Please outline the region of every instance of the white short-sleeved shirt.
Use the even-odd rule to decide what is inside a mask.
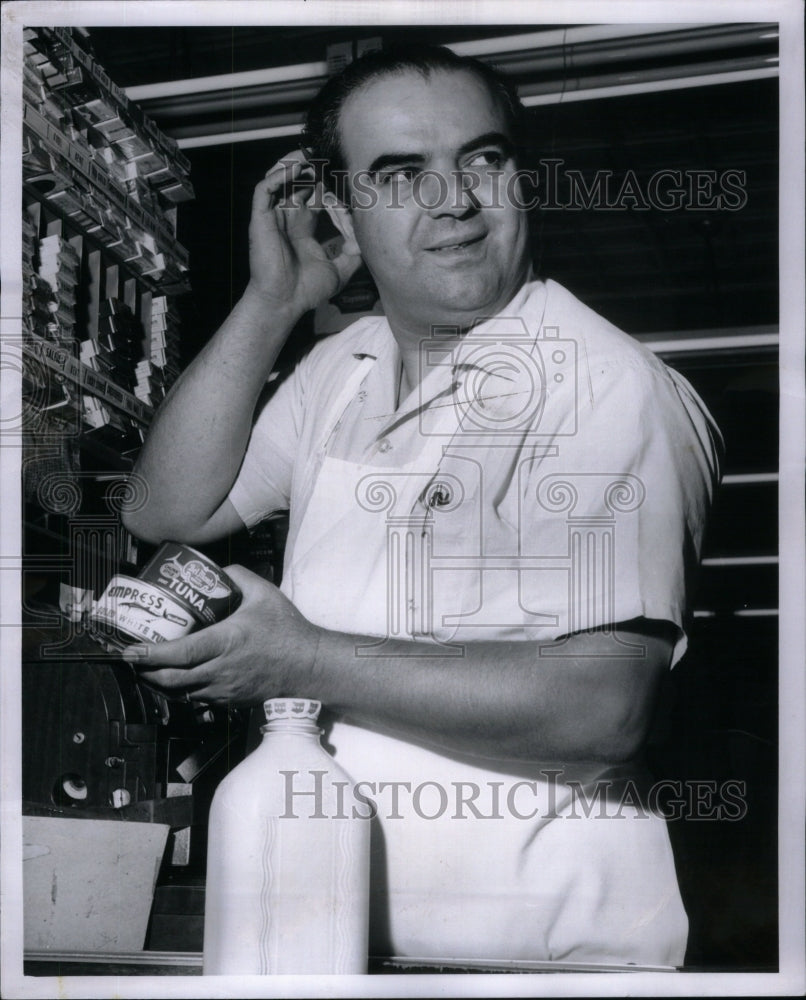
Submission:
[[[230,500],[249,527],[274,510],[291,508],[286,563],[293,562],[295,541],[315,480],[333,406],[351,373],[368,357],[378,358],[338,420],[338,428],[326,443],[327,455],[376,467],[380,474],[410,468],[425,445],[438,437],[445,451],[437,470],[422,466],[422,484],[441,473],[449,485],[459,483],[464,495],[460,506],[431,507],[436,574],[451,574],[453,604],[438,609],[447,619],[478,600],[483,562],[463,569],[457,559],[475,556],[523,556],[522,568],[487,570],[483,582],[491,618],[509,638],[553,638],[577,629],[644,617],[671,621],[681,630],[674,660],[684,653],[687,595],[700,552],[707,515],[718,476],[720,433],[692,386],[640,344],[608,323],[553,281],[525,286],[506,312],[512,317],[503,327],[488,323],[474,329],[459,349],[449,356],[430,356],[427,341],[422,348],[424,383],[395,411],[400,362],[397,347],[384,317],[364,319],[315,347],[260,414]],[[596,588],[570,547],[585,543],[599,556],[611,552],[612,585]],[[516,611],[497,614],[496,603],[508,602],[515,582],[520,590]],[[464,638],[487,637],[487,628],[462,626]],[[333,600],[338,601],[338,574],[352,571],[333,563]],[[435,427],[448,407],[457,415],[454,425]],[[385,621],[373,634],[384,634]]]
[[[527,284],[499,316],[479,324],[446,352],[438,335],[423,343],[421,385],[397,406],[400,355],[385,318],[368,317],[315,347],[259,414],[230,500],[248,526],[275,510],[291,507],[283,589],[304,615],[324,628],[373,637],[396,635],[449,646],[479,639],[542,640],[642,617],[672,622],[678,630],[675,660],[684,652],[687,599],[719,470],[720,433],[687,381],[552,281]],[[381,844],[373,900],[387,937],[376,945],[388,953],[425,957],[537,959],[681,964],[687,931],[664,820],[627,807],[610,821],[575,814],[572,790],[614,778],[603,765],[517,765],[446,754],[379,732],[337,721],[328,742],[348,774],[381,792],[383,782],[427,790],[437,806],[409,799],[404,823],[380,801]],[[452,799],[476,787],[489,812],[492,795],[513,806],[495,819],[480,819]]]

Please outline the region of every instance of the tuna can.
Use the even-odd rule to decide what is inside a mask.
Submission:
[[[164,591],[193,617],[201,628],[221,620],[230,614],[239,604],[242,596],[240,590],[221,568],[197,550],[178,543],[165,542],[138,575],[140,579]]]
[[[240,590],[222,569],[200,552],[179,543],[167,542],[162,545],[136,578],[120,574],[114,576],[93,608],[90,618],[90,631],[94,638],[111,651],[119,652],[126,646],[136,642],[158,643],[178,638],[223,619],[238,607],[242,597]]]

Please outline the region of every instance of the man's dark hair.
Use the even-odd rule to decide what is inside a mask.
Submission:
[[[343,106],[349,96],[368,82],[406,71],[417,71],[427,80],[433,72],[445,71],[452,72],[462,71],[472,73],[485,85],[502,110],[514,145],[518,148],[521,142],[524,108],[512,83],[485,63],[472,58],[459,56],[446,47],[425,45],[405,45],[370,51],[351,63],[324,85],[310,106],[303,135],[303,142],[312,161],[316,161],[325,185],[343,198],[345,191],[341,184],[346,178],[346,164],[341,144],[340,117]]]

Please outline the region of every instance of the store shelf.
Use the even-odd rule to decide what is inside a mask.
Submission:
[[[131,394],[123,390],[112,380],[93,370],[70,355],[67,349],[31,333],[23,346],[23,351],[43,364],[50,370],[63,377],[86,392],[112,406],[144,426],[148,425],[153,415],[153,410]]]

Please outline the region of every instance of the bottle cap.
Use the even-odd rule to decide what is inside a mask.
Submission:
[[[311,699],[289,698],[277,698],[264,701],[264,709],[267,722],[279,719],[287,719],[316,721],[321,707],[321,702]]]

